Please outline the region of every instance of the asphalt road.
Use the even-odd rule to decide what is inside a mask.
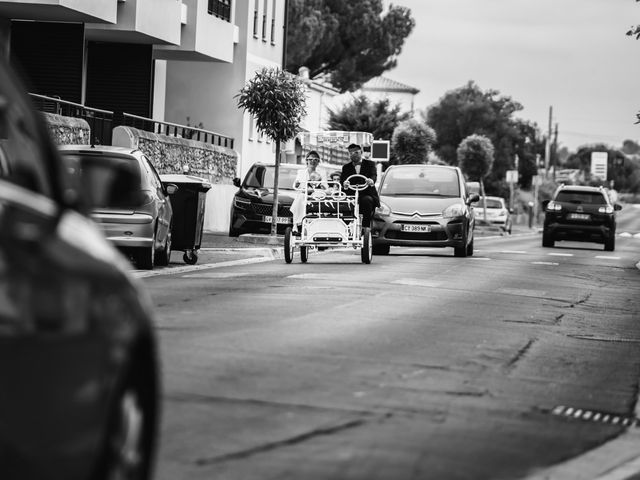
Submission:
[[[623,424],[634,422],[640,370],[640,340],[638,280],[639,230],[620,233],[615,252],[603,252],[601,245],[560,242],[555,249],[542,249],[539,235],[478,238],[473,258],[454,258],[451,249],[397,249],[365,266],[353,250],[315,253],[306,265],[265,256],[256,264],[247,256],[199,269],[178,267],[143,280],[155,302],[164,372],[165,403],[157,479],[339,479],[626,478],[638,455],[636,429]]]

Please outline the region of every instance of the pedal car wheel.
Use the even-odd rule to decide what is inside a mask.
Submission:
[[[284,242],[284,255],[286,263],[291,263],[293,259],[293,250],[294,250],[292,238],[292,231],[291,227],[287,227],[285,231]]]
[[[372,242],[371,231],[369,227],[364,227],[362,233],[362,237],[363,243],[361,249],[361,258],[362,262],[366,264],[370,264],[372,259]]]
[[[194,251],[188,251],[183,254],[183,261],[187,264],[192,265],[196,264],[198,260],[198,256],[196,252]]]
[[[301,262],[306,263],[308,260],[308,247],[306,246],[301,246],[300,249]]]

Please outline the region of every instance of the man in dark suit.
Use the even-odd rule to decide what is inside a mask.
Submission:
[[[372,161],[362,159],[362,149],[360,145],[356,144],[350,144],[347,148],[351,162],[343,165],[340,180],[344,188],[344,192],[348,195],[354,195],[356,192],[349,188],[349,185],[345,183],[346,179],[352,175],[358,174],[367,177],[367,188],[359,192],[359,209],[362,216],[362,227],[371,227],[371,219],[374,209],[380,206],[378,193],[374,185],[377,177],[376,164]],[[364,183],[354,180],[353,185],[358,185]]]

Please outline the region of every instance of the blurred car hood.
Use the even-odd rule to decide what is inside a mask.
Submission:
[[[393,212],[412,214],[417,211],[424,214],[440,214],[443,210],[451,205],[458,204],[463,204],[462,200],[457,197],[444,197],[424,196],[412,195],[410,196],[381,196],[380,200],[390,207]]]

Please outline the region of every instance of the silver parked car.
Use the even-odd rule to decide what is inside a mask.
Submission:
[[[80,177],[86,176],[90,172],[95,175],[102,175],[102,170],[109,172],[118,171],[112,166],[117,165],[131,169],[135,173],[140,181],[134,183],[122,181],[112,175],[105,174],[100,183],[105,188],[114,193],[103,204],[93,208],[92,218],[100,225],[108,240],[121,250],[131,255],[139,269],[152,269],[154,265],[169,265],[171,251],[171,227],[173,212],[168,196],[178,190],[175,184],[163,184],[157,172],[149,160],[140,150],[122,147],[104,146],[67,145],[59,147],[67,165],[78,170]]]

